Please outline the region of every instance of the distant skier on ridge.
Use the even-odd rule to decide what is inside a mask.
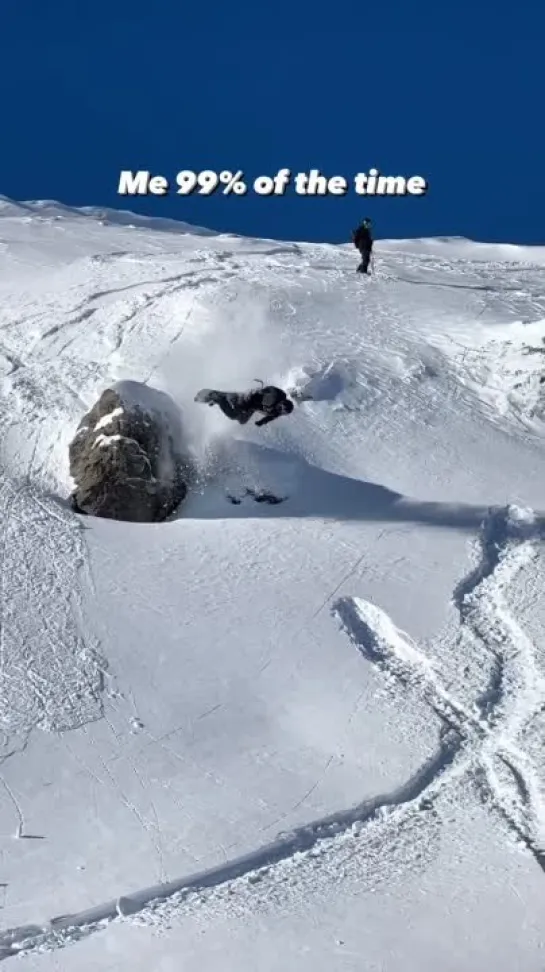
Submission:
[[[356,271],[367,274],[373,246],[373,239],[371,231],[371,220],[366,217],[352,234],[352,239],[355,246],[360,252],[361,262]]]
[[[284,415],[290,415],[295,406],[283,390],[275,386],[265,386],[259,389],[242,392],[223,391],[211,389],[203,389],[196,394],[194,401],[210,405],[217,405],[226,417],[241,424],[246,424],[256,412],[264,414],[262,418],[255,422],[255,426],[262,426]]]

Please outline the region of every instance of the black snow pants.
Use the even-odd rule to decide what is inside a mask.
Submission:
[[[226,417],[232,420],[237,421],[241,424],[246,424],[254,415],[256,410],[246,396],[241,394],[225,392],[225,393],[217,392],[214,397],[214,401]]]
[[[360,247],[359,250],[361,258],[361,262],[356,271],[363,273],[367,273],[371,256],[371,248],[367,247]]]

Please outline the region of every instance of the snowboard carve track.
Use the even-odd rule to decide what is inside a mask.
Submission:
[[[344,598],[334,606],[334,610],[348,636],[366,658],[431,708],[445,727],[457,735],[458,743],[448,766],[438,768],[437,776],[429,782],[427,797],[431,799],[460,776],[468,774],[484,799],[501,815],[514,837],[532,853],[540,867],[545,871],[545,808],[534,765],[519,743],[524,731],[545,703],[545,683],[537,668],[535,648],[507,607],[504,596],[517,573],[531,565],[534,553],[524,521],[517,522],[506,510],[491,512],[481,529],[479,563],[454,591],[453,602],[457,609],[460,634],[467,634],[481,644],[490,656],[491,669],[488,690],[474,698],[459,698],[445,688],[442,678],[429,663],[425,656],[380,608],[356,598]]]
[[[274,882],[274,867],[288,861],[296,863],[298,856],[314,852],[322,845],[335,844],[336,839],[346,837],[351,831],[356,842],[359,838],[361,827],[374,821],[382,822],[404,811],[408,805],[417,804],[422,810],[431,808],[429,800],[419,803],[421,796],[428,793],[430,784],[452,760],[456,753],[456,741],[446,731],[441,737],[437,752],[408,780],[390,793],[377,796],[349,809],[328,816],[279,835],[276,840],[245,855],[211,869],[139,891],[76,914],[59,916],[51,920],[47,926],[29,925],[8,929],[0,933],[0,960],[29,951],[62,948],[104,928],[121,914],[136,914],[158,901],[192,891],[202,892],[219,888],[246,877],[269,871]]]

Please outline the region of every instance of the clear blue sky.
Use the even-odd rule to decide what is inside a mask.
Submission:
[[[16,199],[56,199],[70,205],[102,205],[182,219],[223,231],[285,239],[341,242],[361,216],[371,215],[378,238],[457,234],[488,241],[545,243],[545,91],[544,72],[545,3],[510,5],[503,16],[500,4],[428,2],[372,4],[273,4],[257,0],[226,3],[144,0],[0,0],[0,88],[2,92],[0,168],[0,193]],[[121,198],[116,194],[120,169],[147,169],[173,179],[179,169],[243,169],[248,181],[286,166],[294,172],[315,168],[347,179],[374,166],[384,174],[423,175],[431,186],[425,198],[365,198],[351,191],[341,198],[299,197],[288,191],[284,198],[224,197]]]

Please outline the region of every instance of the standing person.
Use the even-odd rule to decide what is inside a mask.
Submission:
[[[356,271],[367,274],[373,246],[373,239],[371,231],[371,219],[365,218],[355,231],[353,231],[352,237],[355,247],[359,250],[361,258],[361,262]]]

